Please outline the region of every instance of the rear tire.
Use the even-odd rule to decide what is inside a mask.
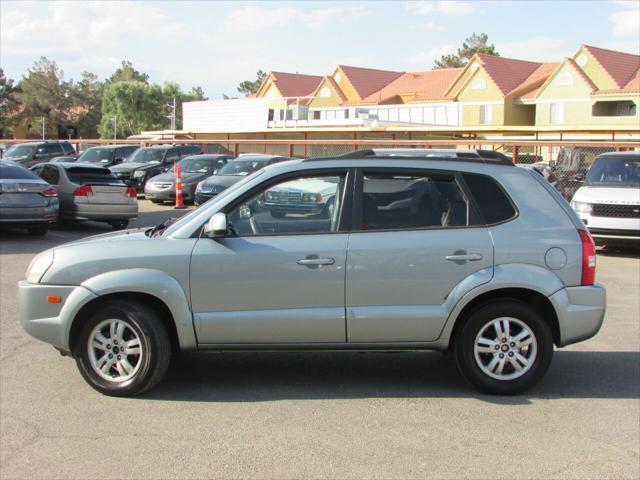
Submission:
[[[129,224],[129,220],[115,220],[113,221],[106,222],[115,230],[122,230],[126,228]]]
[[[28,227],[27,231],[28,231],[29,235],[34,236],[44,236],[48,231],[48,226],[34,226],[32,227]]]
[[[553,339],[549,326],[537,312],[525,304],[514,300],[506,300],[487,305],[472,313],[456,336],[454,353],[458,367],[468,380],[487,393],[502,395],[512,395],[524,392],[537,384],[543,377],[550,365],[553,354]]]
[[[171,342],[165,327],[155,311],[142,302],[124,300],[114,300],[106,303],[86,321],[74,350],[77,365],[85,381],[94,389],[106,395],[125,397],[136,396],[152,388],[162,379],[169,365],[171,354]]]

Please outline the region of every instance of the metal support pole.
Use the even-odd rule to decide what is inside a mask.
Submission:
[[[45,118],[43,115],[42,120],[42,140],[45,140]]]

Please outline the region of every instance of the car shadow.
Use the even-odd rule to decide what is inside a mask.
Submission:
[[[518,396],[494,396],[482,394],[465,380],[456,367],[454,361],[437,352],[366,353],[348,352],[261,352],[185,353],[176,358],[162,383],[155,389],[139,398],[168,401],[203,402],[258,402],[280,400],[348,399],[371,398],[475,398],[489,403],[527,405],[534,399],[593,398],[640,399],[640,352],[601,352],[557,351],[549,371],[540,384],[530,391]]]

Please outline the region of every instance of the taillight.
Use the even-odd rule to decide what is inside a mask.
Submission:
[[[581,285],[586,286],[593,285],[595,281],[596,263],[596,251],[594,242],[591,236],[588,232],[582,230],[578,230],[582,245],[582,264]]]
[[[84,197],[93,195],[93,193],[92,189],[90,185],[81,185],[74,190],[72,194],[74,196],[79,196]]]
[[[49,188],[39,193],[41,194],[41,195],[45,197],[57,197],[58,195],[58,191],[54,188]]]
[[[137,192],[135,188],[130,186],[126,188],[125,195],[125,196],[131,198],[137,198]]]

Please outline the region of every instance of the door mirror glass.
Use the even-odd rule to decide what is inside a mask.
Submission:
[[[227,218],[225,213],[217,213],[211,217],[204,227],[204,235],[210,238],[215,238],[220,237],[226,235],[228,231]]]

